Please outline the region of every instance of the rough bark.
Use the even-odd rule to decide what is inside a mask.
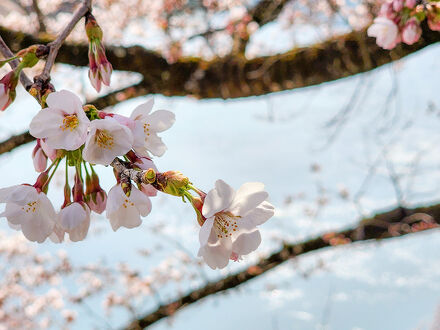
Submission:
[[[291,259],[304,254],[332,246],[362,241],[387,239],[438,227],[440,220],[440,204],[412,209],[405,209],[400,207],[390,211],[378,214],[373,217],[360,221],[355,227],[337,232],[332,232],[295,244],[286,244],[278,251],[266,258],[262,259],[256,264],[244,270],[217,281],[209,283],[203,287],[193,291],[167,304],[161,306],[156,310],[137,319],[125,328],[130,329],[143,329],[162,319],[172,315],[176,312],[208,296],[234,288],[271,270]]]
[[[234,55],[209,61],[198,58],[184,58],[175,63],[170,64],[158,54],[139,46],[127,47],[107,46],[108,58],[116,70],[139,72],[144,76],[143,89],[146,94],[155,93],[171,96],[191,95],[198,98],[236,98],[267,94],[273,92],[310,86],[365,72],[404,57],[440,40],[440,33],[429,30],[424,23],[422,38],[414,45],[401,44],[391,51],[382,49],[377,46],[374,38],[367,37],[366,30],[362,30],[335,37],[325,42],[301,48],[297,48],[282,54],[248,59],[240,55]],[[65,44],[60,50],[57,62],[80,66],[87,66],[87,44]],[[35,38],[29,35],[0,28],[0,33],[6,42],[15,51],[34,43],[45,43],[49,41]]]

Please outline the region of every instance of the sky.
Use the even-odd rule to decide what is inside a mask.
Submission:
[[[408,205],[427,204],[439,199],[440,155],[436,150],[440,138],[438,100],[440,46],[433,45],[392,65],[388,65],[368,73],[317,86],[258,97],[226,101],[215,100],[199,101],[186,97],[155,97],[155,109],[167,108],[176,113],[176,124],[161,136],[169,148],[164,156],[155,160],[159,170],[180,170],[200,189],[208,191],[219,177],[236,188],[248,181],[263,181],[276,209],[275,217],[260,227],[264,242],[260,250],[250,255],[241,263],[232,263],[225,271],[214,271],[204,265],[204,276],[213,279],[243,268],[279,247],[281,240],[294,242],[328,230],[340,229],[356,222],[361,215],[367,215],[396,206],[396,191],[390,179],[390,167],[401,177],[399,184]],[[380,243],[359,244],[319,251],[283,265],[231,292],[210,297],[180,312],[170,320],[160,321],[153,329],[376,329],[428,329],[440,302],[439,231],[431,231]],[[40,245],[31,243],[39,252],[53,254],[62,249],[78,264],[105,262],[109,264],[127,263],[147,275],[171,254],[183,248],[197,259],[198,227],[192,209],[177,198],[159,196],[153,199],[153,211],[139,228],[113,231],[105,218],[97,217],[86,240],[75,244],[67,242],[59,245],[48,242]],[[31,161],[32,143],[0,157],[0,187],[33,182],[36,178]],[[22,91],[12,107],[0,115],[0,139],[22,132],[38,110],[37,105]],[[124,325],[130,315],[119,309],[107,317],[101,306],[101,296],[90,300],[94,315],[83,313],[73,329],[118,327]],[[165,287],[160,291],[160,301],[165,302],[177,295],[205,282],[201,277]],[[127,115],[147,98],[143,97],[122,103],[114,108],[118,113]],[[54,75],[58,89],[70,87],[62,78],[71,68],[63,67]],[[147,297],[140,304],[139,313],[154,309],[157,298]],[[111,169],[102,167],[103,186],[109,188],[114,184]],[[61,185],[48,193],[57,206],[62,202]],[[340,190],[347,190],[350,196],[359,196],[357,205],[340,197]],[[78,290],[75,279],[68,279],[64,284],[68,290]],[[328,200],[327,204],[316,213],[317,198]],[[147,249],[152,253],[148,259],[139,255],[139,249]],[[0,229],[13,233],[1,218]],[[159,236],[154,229],[158,222],[164,226]],[[310,171],[314,164],[321,169],[317,172]]]

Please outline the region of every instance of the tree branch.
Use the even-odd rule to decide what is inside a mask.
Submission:
[[[91,10],[91,0],[84,0],[83,3],[74,14],[69,22],[63,30],[54,41],[48,44],[49,48],[49,52],[48,56],[46,60],[45,66],[41,74],[35,78],[37,78],[44,82],[48,81],[50,77],[50,72],[55,62],[59,50],[64,42],[78,22],[87,12]]]
[[[293,49],[282,54],[248,59],[240,55],[206,61],[199,58],[184,58],[171,65],[158,54],[139,46],[127,47],[106,46],[107,57],[116,70],[139,72],[144,76],[146,92],[174,96],[191,95],[198,98],[235,98],[267,94],[273,92],[311,86],[368,71],[406,56],[440,40],[440,33],[431,30],[423,23],[423,35],[415,45],[400,44],[392,51],[384,50],[377,46],[374,39],[367,36],[366,29],[349,33],[312,46]],[[57,62],[80,66],[88,66],[88,46],[83,44],[64,44],[57,57]],[[44,43],[49,40],[41,40],[29,35],[0,28],[0,33],[14,51],[36,43]],[[365,53],[369,53],[369,61],[365,57]]]
[[[248,13],[252,16],[252,20],[256,22],[261,26],[262,26],[276,19],[279,15],[285,6],[290,0],[262,0],[257,3],[257,5]]]
[[[273,269],[287,261],[298,256],[332,246],[362,241],[388,239],[438,227],[440,220],[440,204],[412,209],[397,208],[391,211],[379,214],[374,217],[362,220],[353,228],[337,232],[332,232],[295,244],[285,244],[283,248],[266,258],[262,259],[256,264],[244,270],[217,281],[209,283],[202,288],[192,291],[170,303],[161,306],[156,310],[137,319],[125,328],[130,329],[143,329],[162,319],[172,315],[176,312],[208,296],[234,288]]]
[[[9,58],[14,57],[14,55],[9,48],[0,35],[0,52],[5,58]],[[20,81],[24,88],[27,90],[31,87],[32,83],[32,82],[23,71],[20,74]],[[14,60],[8,63],[12,69],[14,69],[18,66],[19,62],[18,60]]]

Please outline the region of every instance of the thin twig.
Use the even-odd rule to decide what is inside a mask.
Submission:
[[[48,46],[50,47],[49,54],[47,58],[45,66],[41,74],[36,78],[41,81],[46,82],[50,79],[50,72],[54,64],[59,50],[64,42],[78,22],[87,12],[91,10],[91,4],[92,0],[84,0],[83,4],[78,9],[74,14],[70,21],[64,29],[53,42],[49,43]]]
[[[40,9],[38,4],[38,0],[33,0],[32,2],[32,6],[37,16],[39,27],[39,32],[46,32],[47,30],[44,20],[44,16]]]

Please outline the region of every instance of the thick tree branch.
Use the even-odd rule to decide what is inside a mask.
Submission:
[[[266,24],[276,19],[279,15],[284,7],[290,0],[260,0],[254,8],[250,10],[249,14],[252,16],[252,20],[256,22],[261,26]]]
[[[440,220],[440,204],[430,206],[408,209],[398,208],[361,221],[353,228],[337,232],[332,232],[295,244],[285,244],[283,248],[264,259],[242,271],[217,281],[209,283],[205,286],[189,293],[168,304],[161,306],[156,310],[132,322],[126,329],[142,329],[149,326],[162,319],[172,315],[177,311],[186,307],[208,296],[234,288],[254,278],[259,276],[293,258],[313,251],[317,251],[330,246],[362,241],[387,239],[438,227]]]
[[[365,30],[346,34],[312,46],[294,49],[283,54],[247,59],[240,55],[206,61],[199,58],[185,58],[171,65],[158,54],[139,46],[127,47],[106,47],[107,57],[116,70],[139,72],[144,76],[145,91],[169,96],[190,95],[200,98],[234,98],[265,94],[283,90],[289,90],[318,84],[365,72],[404,57],[440,40],[440,33],[431,30],[423,23],[423,36],[415,45],[401,44],[391,51],[382,49],[377,46],[374,38],[368,38]],[[88,66],[88,46],[84,44],[64,44],[57,57],[57,62],[80,66]],[[32,44],[48,42],[22,33],[0,28],[0,33],[13,50],[18,50]]]
[[[4,153],[9,152],[18,147],[22,145],[26,144],[35,140],[35,138],[27,131],[21,134],[12,136],[4,141],[0,143],[0,155]]]

